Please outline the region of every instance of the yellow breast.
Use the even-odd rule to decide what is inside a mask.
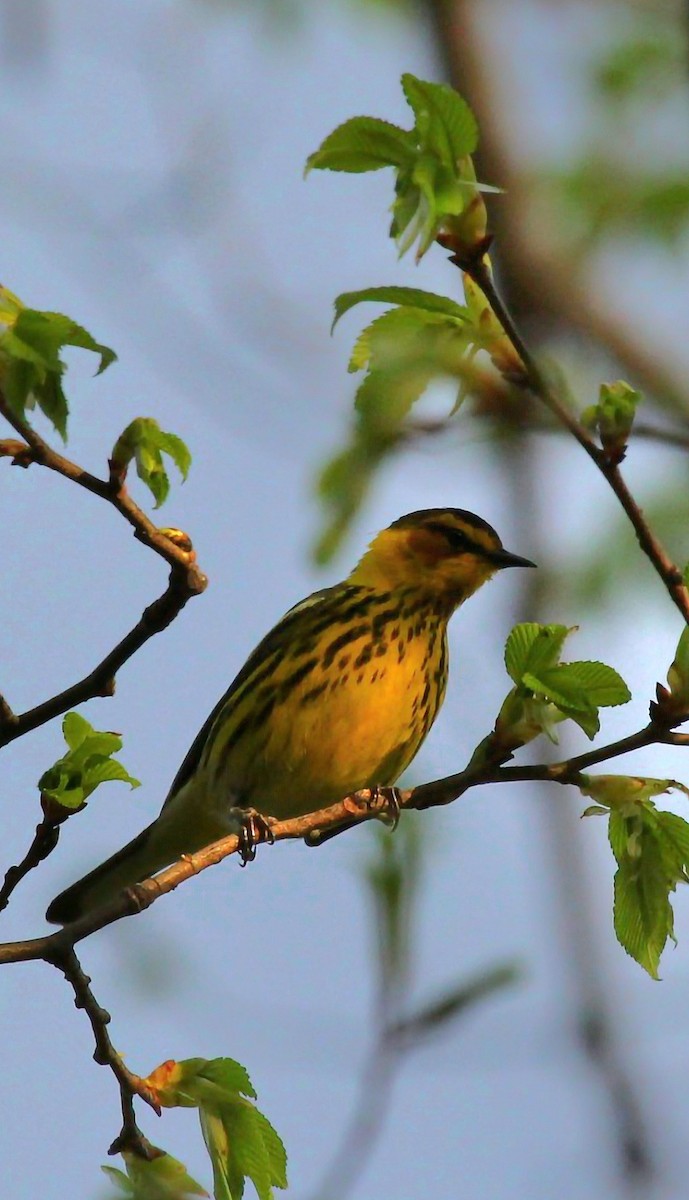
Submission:
[[[223,738],[221,721],[209,765],[213,772],[212,791],[220,787],[238,802],[277,817],[308,812],[336,801],[361,787],[392,784],[413,758],[436,716],[444,695],[447,676],[446,618],[434,610],[432,602],[405,595],[365,595],[361,606],[351,602],[324,625],[314,612],[310,635],[303,638],[300,646],[282,647],[282,660],[242,697]]]

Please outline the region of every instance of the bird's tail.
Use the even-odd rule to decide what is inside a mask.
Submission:
[[[49,906],[45,916],[48,922],[64,925],[74,920],[111,899],[122,889],[141,881],[169,864],[175,854],[153,834],[155,822],[104,862],[58,895]]]

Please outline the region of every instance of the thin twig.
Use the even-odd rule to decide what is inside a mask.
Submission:
[[[179,569],[172,569],[166,591],[145,609],[139,621],[90,673],[66,689],[22,714],[14,715],[12,721],[6,725],[0,720],[0,748],[91,697],[113,695],[116,673],[149,639],[166,628],[177,616],[190,598],[198,593],[187,572]]]
[[[559,399],[548,385],[501,299],[496,289],[484,255],[465,256],[457,254],[451,258],[480,288],[524,366],[527,386],[546,406],[579,443],[604,476],[623,507],[634,529],[640,546],[662,580],[671,599],[689,625],[689,592],[684,584],[681,572],[649,527],[641,510],[626,486],[616,462],[611,461],[606,451],[598,446],[589,433]]]
[[[33,840],[25,856],[19,864],[8,869],[5,875],[3,883],[0,889],[0,913],[7,907],[11,894],[24,877],[50,854],[57,845],[59,836],[59,826],[53,822],[44,817],[37,826]]]
[[[171,566],[181,568],[188,574],[191,594],[196,594],[204,590],[207,581],[195,562],[193,554],[178,545],[159,529],[153,523],[130,497],[121,478],[115,474],[109,480],[102,480],[51,448],[35,430],[13,412],[0,391],[0,413],[24,439],[30,451],[30,460],[51,470],[111,504],[134,529],[135,537],[166,560]]]
[[[136,538],[163,558],[171,567],[168,585],[164,593],[145,609],[139,621],[90,673],[63,691],[20,715],[15,715],[7,705],[0,705],[0,748],[89,698],[114,694],[116,672],[153,636],[162,631],[174,620],[190,598],[203,592],[208,580],[198,567],[190,540],[180,531],[162,531],[156,527],[130,497],[121,478],[114,475],[107,481],[98,478],[55,451],[24,421],[13,412],[0,391],[0,414],[25,438],[25,444],[8,441],[0,444],[24,465],[35,462],[57,473],[114,506],[134,530]]]
[[[139,1096],[160,1115],[160,1107],[155,1097],[142,1078],[128,1070],[111,1042],[107,1028],[111,1018],[109,1013],[99,1005],[90,987],[91,981],[82,968],[73,947],[66,946],[55,950],[47,960],[63,973],[73,989],[76,1008],[84,1010],[92,1027],[95,1043],[94,1062],[109,1067],[117,1079],[120,1091],[123,1120],[122,1130],[109,1149],[109,1154],[116,1154],[128,1150],[148,1160],[158,1157],[160,1153],[145,1137],[137,1125],[134,1110],[134,1097]]]

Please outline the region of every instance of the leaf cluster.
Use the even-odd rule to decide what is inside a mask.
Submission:
[[[119,734],[95,730],[85,718],[76,712],[68,712],[63,719],[62,728],[68,751],[43,773],[38,782],[43,809],[54,821],[61,821],[74,812],[80,810],[97,787],[107,781],[121,781],[135,788],[141,785],[113,755],[122,749],[122,739]]]
[[[609,840],[617,865],[614,883],[614,929],[620,944],[654,979],[658,979],[659,960],[669,937],[675,942],[673,912],[669,897],[679,883],[689,882],[689,823],[675,813],[658,810],[651,797],[678,789],[689,795],[689,789],[675,780],[610,775],[592,776],[583,775],[579,784],[581,792],[597,802],[585,811],[584,816],[603,815],[608,817]]]
[[[212,1162],[215,1200],[241,1200],[247,1178],[252,1182],[260,1200],[273,1200],[273,1188],[286,1189],[286,1154],[281,1140],[271,1124],[255,1105],[256,1094],[245,1068],[231,1058],[204,1059],[195,1058],[177,1062],[170,1060],[157,1067],[146,1081],[162,1107],[192,1107],[198,1110],[202,1133]]]
[[[478,144],[478,130],[475,118],[466,101],[447,85],[423,81],[406,72],[401,78],[404,96],[414,115],[414,126],[410,131],[376,117],[353,117],[335,129],[307,159],[306,172],[314,168],[350,172],[366,172],[391,166],[395,171],[395,200],[392,207],[391,236],[396,240],[401,255],[417,242],[417,260],[422,257],[439,234],[447,233],[468,246],[476,244],[486,233],[486,213],[480,191],[493,189],[477,184],[471,158]]]
[[[64,314],[26,308],[15,294],[3,287],[0,292],[0,384],[12,412],[23,421],[28,411],[38,407],[53,425],[64,441],[67,436],[68,405],[62,384],[62,377],[67,368],[60,353],[66,347],[76,347],[98,354],[100,361],[96,374],[101,373],[117,358],[113,350],[95,340],[90,333]]]
[[[604,663],[592,661],[561,662],[560,658],[565,640],[574,629],[558,624],[520,623],[512,629],[505,646],[505,666],[515,685],[504,701],[495,726],[495,736],[502,747],[512,749],[525,744],[543,732],[553,741],[557,741],[555,726],[565,719],[571,719],[592,739],[600,728],[599,711],[601,707],[615,706],[627,703],[631,698],[629,690],[617,671]]]
[[[185,481],[191,464],[191,454],[182,439],[173,433],[161,430],[157,421],[152,418],[136,418],[126,428],[115,443],[110,461],[111,471],[115,476],[124,478],[130,463],[134,459],[138,476],[151,492],[157,509],[169,495],[170,482],[163,459],[163,454],[171,458]]]

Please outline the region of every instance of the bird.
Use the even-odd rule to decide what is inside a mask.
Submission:
[[[238,830],[238,809],[281,820],[315,812],[363,789],[391,787],[414,758],[433,723],[444,698],[448,674],[447,624],[454,611],[490,578],[505,567],[535,567],[531,561],[506,550],[494,529],[482,518],[459,508],[429,508],[405,514],[377,535],[344,581],[315,592],[291,608],[255,648],[196,736],[173,781],[158,818],[128,844],[55,898],[46,912],[48,922],[66,925],[109,901],[123,889],[151,876],[183,856]]]

